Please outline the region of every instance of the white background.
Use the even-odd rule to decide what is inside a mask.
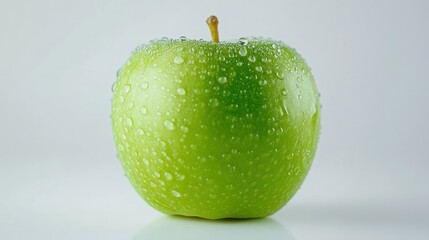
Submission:
[[[429,239],[429,178],[427,172],[429,168],[429,77],[429,5],[427,1],[272,1],[197,0],[177,1],[2,1],[0,8],[0,239],[297,239]],[[220,17],[220,39],[236,39],[243,36],[263,36],[284,41],[302,54],[311,67],[321,94],[322,110],[322,133],[314,164],[302,188],[288,205],[272,217],[256,221],[206,221],[167,217],[157,212],[140,199],[126,179],[115,154],[109,118],[111,90],[116,71],[138,45],[163,36],[175,38],[182,36],[209,39],[209,31],[204,21],[211,13]]]

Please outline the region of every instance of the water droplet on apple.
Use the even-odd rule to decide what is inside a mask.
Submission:
[[[228,53],[228,57],[231,58],[235,58],[236,56],[236,54],[234,53],[235,52],[230,50]]]
[[[141,84],[141,88],[144,90],[148,88],[149,84],[148,82],[144,82]]]
[[[263,68],[261,66],[257,66],[255,69],[257,70],[255,71],[262,72]]]
[[[252,55],[248,57],[248,60],[251,62],[255,62],[256,60],[255,56]]]
[[[223,76],[221,77],[219,77],[218,80],[219,83],[224,84],[227,82],[227,78]]]
[[[120,68],[116,71],[116,75],[118,78],[122,70],[122,67]]]
[[[312,115],[315,114],[316,110],[317,110],[316,105],[312,105],[311,109],[311,113]]]
[[[131,85],[127,84],[125,86],[124,84],[123,91],[125,93],[129,93],[131,89]]]
[[[164,123],[165,128],[166,128],[171,131],[175,129],[174,123],[169,120],[165,120]]]
[[[118,99],[120,103],[123,103],[124,101],[124,97],[122,96],[121,95]]]
[[[201,57],[203,58],[200,58],[198,62],[201,63],[205,63],[206,62],[206,58],[205,57]]]
[[[165,179],[170,181],[171,179],[172,181],[172,176],[169,172],[165,172],[164,175]]]
[[[182,131],[182,132],[187,133],[189,131],[188,127],[182,125],[180,128]]]
[[[247,54],[247,50],[245,46],[241,47],[240,47],[239,51],[239,55],[242,56],[246,56]]]
[[[248,39],[244,37],[240,37],[242,38],[238,38],[240,39],[238,40],[240,44],[244,46],[248,44]]]
[[[297,96],[298,99],[302,99],[302,97],[299,93]]]
[[[117,82],[114,82],[111,87],[111,91],[114,92],[116,88],[117,84]]]
[[[182,88],[178,88],[177,91],[178,94],[183,96],[183,95],[187,94],[186,93],[185,89]]]
[[[281,93],[283,96],[287,96],[288,94],[288,92],[284,87],[281,92]]]
[[[178,39],[183,42],[188,40],[186,36],[182,36]]]
[[[140,110],[143,114],[147,114],[148,112],[147,108],[144,106],[143,105],[140,109]]]
[[[130,127],[134,126],[133,125],[133,122],[131,118],[126,118],[126,124]]]
[[[210,99],[209,101],[213,107],[216,107],[220,105],[218,104],[220,104],[218,99],[216,98],[212,98],[214,99]]]
[[[219,59],[221,61],[225,61],[227,59],[223,56],[220,56]]]
[[[123,145],[121,144],[119,144],[118,147],[118,151],[123,151],[124,149]]]
[[[155,171],[153,174],[154,179],[155,178],[159,178],[161,175],[160,176],[159,172]]]
[[[142,160],[145,165],[148,166],[149,166],[149,161],[147,159],[143,158],[143,160]]]
[[[259,82],[259,86],[260,85],[262,86],[267,85],[268,81],[266,80],[260,80]]]
[[[313,106],[312,112],[313,110],[312,117],[312,121],[313,125],[316,125],[318,117],[317,106]]]
[[[173,196],[178,198],[181,197],[181,194],[178,192],[174,190],[171,191],[173,192],[171,192]]]
[[[284,102],[283,106],[284,112],[285,110],[286,115],[289,115],[288,109],[286,104]]]
[[[182,64],[184,61],[184,59],[182,57],[178,56],[177,55],[174,59],[174,63],[178,64]]]
[[[136,131],[137,134],[141,136],[145,133],[144,132],[142,129],[138,128]]]
[[[127,109],[130,110],[134,107],[134,102],[131,102],[127,105]]]
[[[283,72],[278,71],[277,73],[276,71],[276,76],[281,80],[283,80],[285,76]]]
[[[179,181],[181,181],[185,179],[185,175],[181,174],[177,174],[176,176]]]

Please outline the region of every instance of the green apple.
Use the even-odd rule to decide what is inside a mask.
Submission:
[[[123,66],[113,89],[112,122],[115,142],[119,158],[127,176],[135,189],[151,206],[164,213],[213,219],[226,218],[255,218],[268,216],[282,208],[298,190],[309,170],[315,153],[320,127],[320,108],[318,92],[310,69],[300,55],[293,49],[281,42],[262,38],[242,38],[237,41],[216,42],[183,39],[158,39],[138,48]]]

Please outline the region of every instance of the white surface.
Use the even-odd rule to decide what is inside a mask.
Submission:
[[[0,6],[0,82],[0,239],[166,239],[170,237],[186,239],[232,239],[240,237],[252,239],[429,239],[428,147],[429,125],[428,89],[429,43],[429,5],[427,1],[228,1],[224,0],[212,1],[1,1]],[[322,132],[317,156],[305,184],[288,206],[268,219],[244,222],[212,222],[166,217],[152,209],[138,197],[125,178],[115,154],[109,120],[111,88],[116,72],[137,45],[162,36],[172,37],[209,38],[209,32],[203,20],[212,13],[220,18],[220,39],[232,39],[247,35],[264,36],[282,40],[298,50],[311,66],[322,96]]]
[[[320,202],[316,199],[309,201],[311,188],[304,187],[288,206],[269,218],[245,221],[213,221],[164,216],[148,206],[134,192],[120,170],[110,171],[101,165],[97,168],[82,167],[92,159],[61,158],[52,160],[49,166],[42,169],[36,166],[45,160],[38,159],[21,170],[0,178],[2,193],[2,207],[0,211],[0,239],[133,239],[181,239],[185,240],[200,239],[296,239],[308,240],[317,239],[419,239],[426,240],[429,235],[428,225],[429,221],[427,210],[424,206],[408,205],[398,205],[391,201],[387,201],[382,204],[372,202],[335,200]],[[311,185],[311,179],[306,185]]]

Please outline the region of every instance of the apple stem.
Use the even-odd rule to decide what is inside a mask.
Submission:
[[[213,16],[208,17],[206,21],[206,22],[208,25],[211,33],[212,39],[214,43],[219,43],[218,23],[218,21],[217,17],[212,15]]]

